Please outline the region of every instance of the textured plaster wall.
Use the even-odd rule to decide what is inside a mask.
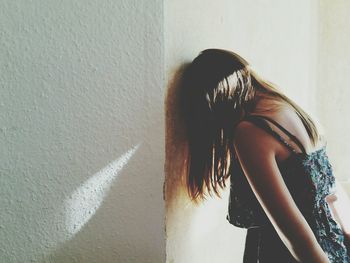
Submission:
[[[2,0],[0,6],[0,153],[0,262],[165,262],[164,217],[162,194],[164,153],[163,102],[163,3],[159,0],[102,0],[52,1]]]
[[[318,58],[319,60],[319,81],[317,98],[319,102],[319,110],[322,120],[325,124],[328,138],[328,144],[329,154],[332,160],[335,173],[347,188],[350,194],[350,173],[348,167],[348,161],[350,157],[350,147],[348,142],[350,138],[350,125],[348,121],[349,117],[350,107],[348,100],[350,93],[348,86],[350,79],[350,53],[348,48],[350,40],[350,32],[349,28],[350,20],[348,13],[350,6],[350,2],[346,1],[338,0],[330,2],[324,0],[320,1],[320,25],[319,40],[320,46]]]
[[[165,15],[165,70],[168,82],[167,120],[166,161],[166,207],[167,263],[208,262],[242,262],[245,231],[229,224],[225,219],[227,210],[228,188],[222,192],[222,199],[216,198],[210,199],[197,207],[190,203],[183,186],[183,164],[186,151],[186,142],[177,109],[177,81],[181,73],[181,65],[193,59],[201,50],[212,47],[232,49],[249,61],[254,69],[264,77],[280,86],[283,91],[300,105],[317,118],[316,111],[316,90],[317,21],[317,1],[291,1],[287,0],[279,1],[254,0],[249,1],[227,0],[217,1],[203,0],[179,1],[165,1],[164,9]]]

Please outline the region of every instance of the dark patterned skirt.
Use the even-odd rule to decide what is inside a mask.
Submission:
[[[247,233],[245,243],[245,247],[243,259],[243,263],[271,263],[275,262],[292,263],[298,263],[281,240],[273,226],[269,226],[251,228],[247,229]]]

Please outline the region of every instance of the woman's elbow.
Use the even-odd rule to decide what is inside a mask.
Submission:
[[[304,238],[297,240],[299,241],[294,241],[293,243],[289,242],[288,248],[291,253],[296,260],[297,262],[318,263],[328,263],[330,262],[327,256],[320,246],[316,240],[317,239],[307,240],[309,239],[304,237]]]
[[[280,235],[283,242],[289,251],[297,262],[318,263],[329,263],[329,259],[320,246],[312,232],[308,228],[308,230],[303,231],[303,234],[295,230],[293,234],[289,233],[288,238],[284,235]]]

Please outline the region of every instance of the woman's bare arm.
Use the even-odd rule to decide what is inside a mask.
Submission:
[[[236,152],[246,177],[257,198],[281,239],[294,257],[298,262],[317,263],[329,263],[329,260],[317,241],[310,227],[293,200],[285,183],[276,162],[276,151],[278,143],[270,134],[258,127],[246,121],[242,121],[237,127],[234,144]]]

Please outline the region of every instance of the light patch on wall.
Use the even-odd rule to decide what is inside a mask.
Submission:
[[[139,143],[114,161],[109,164],[91,177],[74,191],[69,198],[65,200],[66,218],[66,229],[69,235],[72,236],[79,232],[86,223],[90,220],[101,205],[111,186],[118,174],[134,154],[141,144]]]
[[[208,198],[208,200],[204,202],[195,209],[191,219],[190,228],[189,227],[190,234],[188,235],[190,240],[194,242],[199,242],[205,240],[211,236],[213,230],[217,226],[217,222],[223,215],[220,210],[220,202],[215,198]]]

